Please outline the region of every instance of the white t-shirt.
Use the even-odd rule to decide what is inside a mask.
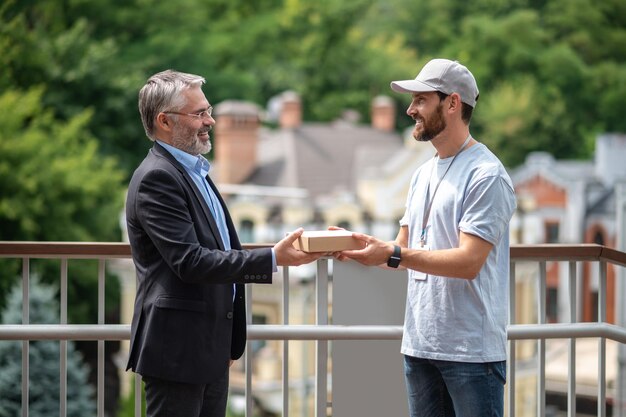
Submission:
[[[506,360],[506,335],[509,271],[509,223],[516,206],[513,184],[501,163],[485,145],[478,143],[460,153],[441,182],[434,198],[426,230],[426,244],[432,250],[458,248],[460,231],[477,236],[494,245],[484,265],[474,280],[436,276],[420,274],[409,271],[406,311],[401,352],[410,356],[440,360],[467,362],[486,362]],[[417,169],[412,179],[404,217],[400,221],[400,225],[409,227],[409,248],[416,248],[420,246],[426,191],[430,180],[429,194],[431,199],[438,182],[454,157],[444,159],[434,158]]]

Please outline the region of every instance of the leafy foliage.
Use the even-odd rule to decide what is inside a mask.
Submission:
[[[98,151],[98,142],[86,131],[92,113],[87,110],[66,121],[55,119],[51,110],[42,107],[43,88],[37,87],[25,92],[10,89],[0,96],[0,123],[3,127],[0,134],[0,241],[120,241],[119,217],[123,201],[123,174],[112,157],[102,157]],[[69,295],[76,300],[76,305],[70,311],[71,317],[78,322],[95,318],[96,303],[89,301],[87,294],[94,294],[97,283],[97,265],[92,261],[76,261],[70,268],[70,274],[77,278],[70,280]],[[0,295],[6,294],[10,286],[15,282],[20,270],[17,262],[10,260],[0,260]],[[38,272],[44,281],[51,282],[59,278],[59,266],[53,262],[44,260],[31,265],[32,271]],[[111,302],[116,300],[115,286],[107,286]],[[0,296],[0,309],[3,305],[5,296]]]
[[[371,98],[379,94],[391,94],[388,85],[392,79],[411,78],[428,59],[443,55],[466,63],[476,75],[483,98],[475,113],[473,131],[511,166],[519,164],[530,150],[545,150],[559,157],[590,157],[590,144],[600,131],[626,131],[626,122],[619,109],[626,105],[626,49],[626,4],[620,0],[479,0],[468,2],[461,0],[321,0],[317,2],[298,0],[229,1],[221,0],[184,0],[174,3],[145,0],[19,2],[12,0],[0,7],[0,45],[4,50],[0,62],[0,88],[14,87],[29,89],[36,84],[45,85],[43,104],[64,120],[91,108],[92,114],[87,127],[98,138],[103,153],[118,156],[127,177],[148,149],[136,109],[136,93],[150,74],[169,67],[206,76],[206,94],[214,104],[225,99],[247,99],[261,104],[282,91],[292,88],[302,95],[307,120],[332,120],[348,107],[367,115]],[[510,118],[502,118],[503,110],[517,120],[513,131]],[[408,118],[400,118],[398,128],[410,125]],[[496,97],[507,102],[482,105]],[[393,95],[402,104],[407,104],[406,96]]]
[[[0,119],[3,129],[0,133],[0,176],[0,217],[2,224],[1,240],[73,240],[80,241],[103,240],[118,240],[120,235],[118,221],[123,195],[122,175],[112,158],[102,158],[98,152],[98,142],[85,130],[91,116],[90,110],[80,113],[65,122],[54,120],[52,112],[42,107],[41,103],[43,88],[33,88],[25,94],[11,89],[0,96]]]
[[[626,39],[626,4],[618,0],[610,0],[599,3],[588,0],[533,1],[529,0],[485,0],[466,2],[455,0],[429,1],[392,0],[386,14],[374,15],[370,23],[375,26],[380,16],[390,21],[379,26],[383,30],[395,30],[405,34],[406,44],[418,52],[417,68],[433,57],[444,56],[459,60],[467,65],[476,76],[481,93],[471,129],[476,137],[488,145],[511,167],[521,163],[529,152],[540,150],[549,152],[558,158],[590,158],[596,134],[609,131],[626,132],[626,119],[619,116],[620,110],[626,103],[625,49],[621,47]]]

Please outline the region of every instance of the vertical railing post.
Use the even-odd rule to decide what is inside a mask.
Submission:
[[[328,340],[317,340],[316,345],[315,360],[316,364],[315,405],[315,417],[327,417],[327,382]],[[328,260],[323,258],[317,261],[316,298],[316,325],[328,325]]]
[[[22,417],[28,417],[29,397],[29,341],[25,339],[22,343]],[[29,294],[30,258],[23,258],[22,265],[22,324],[29,324]]]
[[[97,417],[105,417],[104,408],[104,394],[105,388],[104,384],[105,378],[105,359],[105,344],[104,340],[98,340],[97,343],[98,350],[97,354],[98,358],[97,369]],[[101,258],[98,265],[98,325],[105,325],[105,260]]]
[[[59,393],[60,409],[60,417],[66,417],[67,413],[67,340],[60,340],[60,389]],[[67,313],[68,271],[68,262],[67,258],[61,258],[60,296],[60,324],[68,324]]]
[[[252,385],[252,349],[250,343],[246,343],[245,352],[245,417],[253,417],[253,408]],[[245,285],[246,307],[246,322],[252,324],[252,285]]]
[[[283,401],[282,408],[283,412],[282,417],[289,417],[289,340],[283,340],[283,349],[282,372],[282,389]],[[283,302],[283,325],[286,326],[289,324],[289,267],[283,267],[283,294],[282,298]]]
[[[538,417],[545,417],[546,398],[545,391],[545,387],[546,343],[546,339],[538,339],[538,351],[537,353],[538,359],[537,403],[537,413]],[[539,268],[538,295],[538,324],[546,324],[546,261],[539,261]]]
[[[598,402],[597,417],[606,417],[606,338],[600,337],[598,343]],[[606,262],[601,260],[599,263],[599,284],[598,307],[598,322],[601,323],[606,322],[606,304],[607,296],[606,292],[607,286],[607,266]]]
[[[515,340],[509,340],[508,345],[509,350],[507,364],[507,380],[508,412],[508,417],[515,417],[515,372],[516,350],[516,345]],[[510,266],[509,289],[509,309],[508,313],[509,317],[509,324],[516,324],[516,307],[515,303],[516,297],[516,290],[515,286],[516,282],[515,275],[515,263],[511,262]]]
[[[143,396],[142,383],[142,378],[139,374],[135,374],[134,383],[135,390],[134,413],[134,417],[142,417],[142,400]]]
[[[576,417],[576,338],[570,338],[568,342],[568,410],[568,417]],[[577,266],[576,262],[572,261],[569,264],[569,319],[570,323],[577,323],[577,304]]]

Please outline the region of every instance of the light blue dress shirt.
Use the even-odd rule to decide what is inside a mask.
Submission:
[[[216,195],[206,179],[211,167],[209,161],[201,155],[195,156],[181,150],[161,141],[156,141],[172,154],[175,158],[185,169],[192,179],[204,198],[216,222],[225,250],[230,250],[231,246],[230,239],[223,208],[220,203]]]
[[[224,211],[217,196],[209,184],[206,178],[210,170],[211,166],[208,160],[201,155],[192,155],[161,141],[157,140],[157,142],[173,155],[176,160],[181,164],[192,179],[207,203],[216,222],[225,250],[231,250],[231,244]],[[274,249],[272,247],[272,263],[273,271],[276,272],[277,268]]]

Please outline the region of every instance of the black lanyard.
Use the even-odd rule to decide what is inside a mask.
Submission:
[[[420,239],[420,244],[422,248],[426,243],[426,228],[427,224],[430,214],[435,195],[442,181],[448,172],[457,157],[466,147],[469,143],[472,138],[470,133],[466,139],[462,146],[455,154],[452,160],[439,180],[433,192],[432,198],[429,198],[429,192],[431,179],[436,165],[435,158],[438,158],[438,152],[433,158],[433,162],[430,174],[426,191],[426,195],[425,204],[427,207],[423,214],[422,229]]]

